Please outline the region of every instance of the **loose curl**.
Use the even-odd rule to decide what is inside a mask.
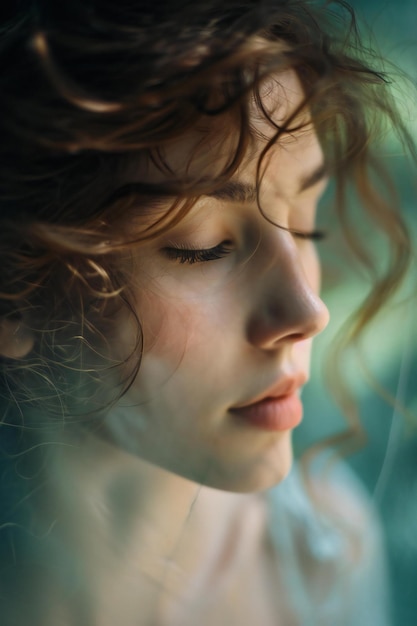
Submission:
[[[410,142],[388,93],[387,81],[368,49],[363,51],[353,15],[345,1],[323,6],[305,0],[217,0],[169,2],[71,0],[22,0],[2,27],[0,103],[1,143],[0,315],[4,321],[20,324],[34,336],[34,347],[21,359],[0,359],[1,392],[5,406],[13,406],[4,415],[4,423],[38,427],[56,416],[78,420],[116,399],[96,392],[105,375],[117,376],[117,397],[127,389],[140,367],[142,339],[139,318],[137,340],[122,377],[119,362],[111,361],[107,349],[119,310],[127,307],[133,312],[129,287],[128,251],[180,221],[200,195],[219,187],[236,172],[254,136],[247,109],[254,100],[260,113],[274,126],[260,95],[269,77],[290,67],[297,72],[306,94],[303,104],[266,145],[258,164],[258,185],[262,177],[262,161],[271,146],[285,133],[292,132],[298,112],[309,108],[330,170],[336,181],[336,208],[347,239],[360,260],[373,272],[373,288],[354,319],[350,339],[357,337],[402,280],[410,261],[410,241],[394,195],[371,145],[383,132],[387,121],[395,126],[403,141]],[[163,159],[163,148],[198,124],[206,124],[210,140],[215,121],[227,117],[232,123],[233,148],[221,172],[177,178]],[[390,241],[390,259],[382,274],[352,225],[347,208],[346,189],[352,184],[370,221]],[[132,237],[131,221],[168,196],[177,198],[166,215]],[[165,175],[165,183],[154,185],[134,177],[133,164],[151,160]],[[379,193],[373,181],[374,173],[380,182]]]

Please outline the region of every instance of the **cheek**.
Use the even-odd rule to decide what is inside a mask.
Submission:
[[[147,293],[142,295],[136,306],[136,312],[140,320],[143,334],[143,363],[150,359],[165,365],[173,371],[179,367],[187,353],[191,352],[195,354],[204,351],[204,337],[211,335],[207,327],[209,322],[204,305],[195,298],[190,302],[185,299],[160,295],[153,293]]]
[[[133,305],[133,311],[123,311],[117,323],[117,330],[111,344],[112,355],[116,361],[123,363],[122,368],[122,376],[129,376],[140,357],[140,368],[132,385],[138,392],[141,386],[145,392],[150,387],[156,387],[164,382],[179,366],[187,349],[189,330],[192,326],[192,316],[185,306],[165,300],[150,292],[142,291],[141,296],[137,298]]]

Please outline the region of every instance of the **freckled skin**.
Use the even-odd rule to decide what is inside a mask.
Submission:
[[[326,326],[329,313],[319,297],[320,269],[314,245],[266,221],[255,203],[237,203],[205,196],[174,229],[134,249],[132,280],[129,289],[144,332],[144,349],[140,369],[129,390],[100,422],[81,434],[63,427],[60,442],[56,430],[47,434],[48,460],[43,487],[32,495],[38,502],[33,537],[41,542],[42,568],[29,568],[26,560],[15,578],[23,582],[19,596],[30,600],[19,604],[22,619],[8,620],[17,626],[95,623],[101,626],[200,625],[228,624],[274,626],[278,615],[281,623],[288,623],[278,559],[265,533],[268,513],[262,491],[283,480],[292,462],[291,431],[271,432],[256,429],[235,417],[230,409],[260,396],[286,376],[308,375],[312,338]],[[267,156],[261,191],[262,210],[274,222],[294,230],[313,231],[316,208],[325,180],[301,193],[299,182],[321,165],[323,156],[313,128],[285,137]],[[278,76],[281,85],[276,94],[269,88],[264,105],[277,106],[276,121],[281,123],[302,100],[302,90],[293,72]],[[133,317],[121,312],[116,332],[109,339],[113,359],[125,359],[135,346],[137,329]],[[254,185],[257,159],[271,128],[254,114],[253,123],[261,133],[236,175],[236,179]],[[201,135],[192,133],[171,146],[164,158],[180,174],[189,164],[189,151]],[[189,263],[176,260],[171,248],[208,250],[227,241],[227,252],[216,259]],[[211,142],[211,152],[199,153],[190,165],[202,171],[219,167],[228,143]],[[156,184],[163,174],[148,167],[142,176]],[[133,361],[125,364],[130,374]],[[108,378],[101,387],[105,395]]]
[[[241,204],[205,197],[195,205],[188,216],[169,232],[137,248],[135,258],[140,276],[135,292],[135,307],[143,327],[145,346],[140,370],[128,393],[106,419],[107,434],[112,442],[145,460],[191,480],[222,489],[236,491],[263,490],[280,481],[288,473],[292,458],[290,431],[272,433],[255,430],[232,416],[229,409],[259,395],[286,375],[308,374],[312,338],[326,326],[329,314],[319,295],[320,267],[312,241],[301,239],[269,222],[262,216],[256,203]],[[304,191],[299,191],[299,181],[320,165],[323,157],[314,129],[310,128],[283,138],[269,153],[261,189],[261,203],[265,214],[276,223],[289,228],[310,231],[314,228],[316,205],[324,187],[324,180]],[[203,249],[213,248],[225,240],[231,243],[231,250],[222,258],[190,264],[169,258],[163,250],[173,245]],[[289,100],[277,112],[278,122],[292,111],[302,99],[302,91],[294,73],[288,72],[278,78]],[[127,354],[134,340],[131,320],[121,319],[120,335],[114,347],[117,357]],[[236,177],[246,182],[255,183],[256,161],[265,141],[259,138],[256,150],[240,169]],[[186,141],[174,145],[166,157],[173,166],[184,161],[181,150],[190,143]],[[264,122],[255,121],[264,135],[273,131]],[[147,175],[158,180],[158,172],[147,171]]]

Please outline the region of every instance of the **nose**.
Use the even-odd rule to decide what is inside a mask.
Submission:
[[[258,252],[260,256],[256,270],[256,280],[255,291],[252,301],[252,307],[247,326],[247,337],[252,344],[263,349],[276,349],[279,343],[292,343],[310,338],[321,332],[327,326],[329,319],[329,311],[319,296],[320,280],[320,264],[312,242],[303,241],[299,246],[290,233],[281,230],[277,235],[280,241],[276,243],[273,250],[261,246]]]

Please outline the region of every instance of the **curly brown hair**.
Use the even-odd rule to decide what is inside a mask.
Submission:
[[[0,312],[4,331],[22,332],[33,338],[31,349],[17,359],[2,349],[0,390],[6,406],[13,406],[4,416],[4,422],[28,421],[29,407],[45,419],[57,414],[77,418],[103,406],[103,395],[95,399],[96,383],[107,372],[113,376],[120,364],[109,359],[106,348],[118,309],[130,306],[128,251],[182,219],[198,196],[221,185],[235,173],[250,144],[253,133],[247,109],[254,96],[259,109],[272,124],[260,98],[261,87],[272,74],[292,67],[298,74],[306,96],[301,108],[309,109],[323,147],[327,165],[337,184],[335,207],[348,240],[362,262],[373,268],[373,262],[350,220],[345,189],[352,183],[371,222],[391,242],[390,260],[357,315],[351,337],[357,336],[400,282],[410,261],[410,241],[396,201],[373,148],[388,119],[405,142],[410,141],[388,93],[387,82],[370,50],[363,50],[353,14],[345,2],[323,3],[304,0],[214,0],[194,1],[102,0],[20,0],[2,26],[0,106],[1,159],[0,184],[0,257],[1,261]],[[162,149],[191,128],[228,117],[234,146],[221,173],[177,177],[164,160]],[[132,236],[131,219],[166,197],[177,198],[169,211],[149,228]],[[149,160],[164,172],[166,183],[153,185],[134,176],[132,164]],[[117,394],[122,394],[139,369],[142,340],[138,318],[138,332],[129,374],[118,381]],[[299,110],[281,127],[277,127],[258,164],[258,181],[262,174],[262,158],[283,133],[290,132]],[[373,173],[380,177],[379,192],[373,181]]]

